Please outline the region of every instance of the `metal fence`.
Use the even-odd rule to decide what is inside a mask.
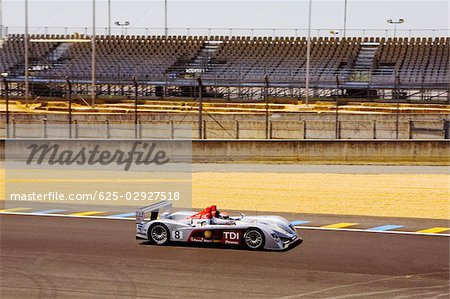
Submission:
[[[309,88],[305,88],[305,70],[290,70],[275,72],[267,72],[253,68],[247,71],[243,69],[230,73],[225,76],[212,73],[207,74],[182,72],[178,73],[167,73],[161,77],[152,77],[140,72],[133,74],[121,74],[115,77],[97,76],[95,93],[97,97],[104,97],[115,96],[132,98],[136,95],[142,99],[164,99],[173,97],[184,98],[198,98],[200,89],[204,98],[245,101],[264,101],[265,91],[270,99],[282,98],[297,100],[302,100],[308,95],[312,99],[329,99],[333,101],[337,98],[362,99],[372,100],[432,103],[432,102],[449,103],[450,99],[448,73],[443,74],[420,72],[407,74],[409,80],[403,81],[399,75],[373,71],[342,71],[338,74],[326,71],[318,72],[312,70]],[[61,76],[35,77],[29,77],[30,96],[34,98],[41,97],[67,97],[68,88],[65,74]],[[68,73],[67,77],[73,82],[73,92],[83,98],[92,94],[92,85],[89,77],[76,77]],[[9,85],[9,97],[25,97],[25,78],[21,76],[7,78]],[[5,97],[6,93],[5,88],[0,88],[0,96]],[[429,76],[442,78],[432,83]],[[198,82],[201,77],[202,83],[201,89]],[[133,77],[138,81],[134,84]]]
[[[193,27],[191,28],[167,28],[167,35],[198,36],[245,36],[256,37],[260,36],[281,37],[302,37],[307,36],[308,28],[199,28]],[[387,38],[392,37],[446,37],[450,34],[448,29],[388,29],[383,28],[377,29],[346,29],[344,34],[344,28],[311,28],[311,37],[336,37],[340,36],[353,37],[383,37]],[[92,27],[50,27],[43,26],[39,27],[29,27],[29,34],[79,34],[90,35],[92,31]],[[159,27],[127,27],[123,28],[111,27],[111,35],[139,35],[144,36],[153,35],[157,35],[161,36],[166,34],[165,28]],[[4,26],[4,35],[11,34],[23,34],[26,28],[22,26]],[[109,35],[109,27],[96,27],[96,33],[99,35]]]
[[[197,133],[198,121],[179,121],[175,120],[165,121],[138,121],[135,127],[129,124],[117,123],[108,120],[102,121],[89,122],[75,119],[70,126],[54,121],[49,121],[45,116],[40,120],[28,121],[27,125],[17,124],[13,117],[9,126],[0,125],[0,138],[14,138],[18,139],[25,138],[55,138],[50,132],[57,131],[59,138],[90,139],[110,139],[125,138],[148,139],[265,139],[301,140],[306,139],[312,140],[347,139],[362,139],[366,140],[377,139],[387,140],[394,139],[449,139],[449,121],[445,119],[441,121],[423,121],[361,120],[354,121],[346,120],[292,120],[288,121],[280,120],[271,120],[267,122],[258,120],[228,120],[206,119],[202,121],[202,131],[200,137]]]

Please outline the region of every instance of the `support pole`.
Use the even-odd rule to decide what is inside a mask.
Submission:
[[[135,92],[134,93],[134,103],[135,101],[134,110],[134,123],[135,129],[134,127],[135,133],[135,139],[138,139],[138,84],[136,76],[134,76],[133,79]]]
[[[0,0],[0,39],[3,39],[3,31],[4,33],[3,24],[3,0]]]
[[[395,78],[394,96],[395,96],[397,101],[396,116],[396,139],[399,139],[399,125],[400,103],[399,95],[397,90],[399,82],[399,75],[396,75]]]
[[[269,107],[268,92],[269,84],[268,77],[266,74],[265,79],[264,91],[265,109],[265,123],[266,139],[269,139]]]
[[[309,8],[308,21],[307,46],[307,50],[306,57],[307,55],[306,68],[306,80],[305,84],[306,90],[306,97],[305,104],[308,105],[309,103],[309,94],[310,74],[310,61],[311,41],[311,25],[312,5],[312,0],[309,0]]]
[[[448,120],[444,119],[443,122],[444,139],[450,139],[450,122]]]
[[[6,138],[9,138],[9,89],[8,82],[6,78],[7,77],[3,77],[3,81],[5,90],[6,108]]]
[[[168,33],[168,9],[167,0],[165,0],[164,6],[165,10],[164,15],[165,13],[165,17],[164,21],[165,23],[164,26],[165,36],[167,39]]]
[[[96,90],[96,40],[95,42],[96,34],[96,27],[95,29],[96,23],[96,0],[92,0],[93,9],[92,16],[93,17],[92,24],[93,27],[92,32],[92,36],[91,40],[92,46],[92,59],[91,90],[91,96],[92,104],[93,108],[95,106]]]
[[[72,86],[71,82],[67,76],[66,78],[65,78],[68,85],[68,117],[69,135],[70,140],[72,137]]]
[[[108,0],[108,34],[110,37],[111,33],[111,0]]]
[[[343,38],[347,37],[346,36],[347,24],[347,2],[349,1],[345,0],[344,9],[344,19],[343,34]]]
[[[202,80],[200,76],[198,79],[197,77],[199,91],[199,95],[198,120],[198,139],[203,139],[203,123],[202,112],[203,108],[202,91]]]
[[[28,40],[29,38],[28,17],[28,0],[25,0],[25,29],[24,44],[25,52],[24,50],[25,58],[25,87],[25,98],[26,106],[28,106],[29,96],[29,48],[29,44]]]
[[[336,139],[340,139],[340,134],[339,115],[339,89],[340,85],[339,78],[336,74],[336,82],[338,91],[336,92],[335,103],[335,137]]]

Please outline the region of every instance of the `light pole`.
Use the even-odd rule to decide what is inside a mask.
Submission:
[[[340,134],[339,115],[339,96],[340,84],[338,75],[336,75],[336,83],[337,89],[335,99],[335,137],[336,139],[340,139]]]
[[[165,0],[165,5],[164,3],[165,9],[165,26],[164,24],[165,35],[167,38],[168,34],[168,11],[167,0]]]
[[[71,82],[67,76],[66,75],[65,79],[68,85],[68,117],[69,133],[69,137],[71,140],[72,136],[72,86]]]
[[[308,20],[307,41],[307,55],[306,68],[306,80],[305,84],[306,90],[306,97],[305,104],[308,105],[309,101],[309,93],[310,73],[310,61],[311,41],[311,25],[312,5],[312,0],[309,0],[309,11]]]
[[[0,39],[3,39],[3,0],[0,0]]]
[[[124,28],[130,25],[130,22],[128,21],[123,22],[125,23],[119,23],[121,22],[117,21],[116,20],[115,25],[121,27],[121,35],[124,35]]]
[[[26,106],[28,106],[29,92],[29,45],[28,38],[29,40],[28,25],[28,0],[25,0],[25,29],[24,44],[25,52],[24,50],[25,60],[25,94]]]
[[[199,124],[198,129],[198,139],[203,139],[203,122],[202,113],[203,107],[202,88],[203,88],[202,81],[201,77],[198,77],[197,79],[199,91],[199,99],[198,116],[198,120]]]
[[[391,19],[388,19],[387,21],[389,24],[393,24],[394,26],[394,36],[393,36],[395,39],[396,35],[397,25],[404,23],[406,21],[402,18],[401,18],[396,21]]]
[[[264,91],[265,109],[265,125],[266,135],[266,139],[269,139],[270,135],[269,134],[269,101],[268,96],[269,82],[267,74],[265,77]]]
[[[91,94],[92,106],[96,105],[95,104],[96,92],[96,40],[95,42],[96,36],[96,4],[95,0],[92,1],[93,8],[92,17],[93,17],[92,24],[93,28],[92,29],[92,37],[91,41],[92,45],[92,58],[91,89]]]
[[[137,141],[138,137],[138,86],[137,77],[135,76],[133,77],[134,89],[134,124],[135,138]]]
[[[111,33],[111,0],[108,0],[108,34],[110,37]]]
[[[8,73],[2,73],[1,76],[2,76],[5,90],[6,110],[6,137],[9,138],[9,88],[7,80]]]
[[[344,19],[343,34],[344,39],[346,36],[347,20],[347,0],[345,0],[344,7]]]
[[[394,93],[395,98],[397,102],[396,111],[396,139],[399,139],[399,123],[400,105],[400,100],[398,90],[398,86],[400,82],[400,78],[398,74],[396,72],[395,74]]]

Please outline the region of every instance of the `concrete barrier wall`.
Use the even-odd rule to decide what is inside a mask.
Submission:
[[[314,141],[310,140],[292,141],[285,140],[269,141],[242,140],[238,141],[193,141],[193,160],[199,162],[236,161],[261,161],[270,162],[285,161],[301,163],[305,162],[328,163],[383,163],[387,164],[406,163],[441,163],[446,164],[450,163],[450,143],[446,141],[432,141],[418,140],[414,141],[358,140],[321,140]]]
[[[444,139],[445,133],[445,123],[449,124],[447,115],[400,115],[398,125],[398,133],[396,116],[385,114],[353,115],[341,114],[337,123],[334,115],[328,114],[287,114],[272,114],[269,121],[269,130],[268,135],[270,139]],[[266,139],[266,124],[264,115],[252,114],[247,115],[231,114],[217,114],[213,115],[205,115],[203,123],[203,139]],[[190,114],[141,114],[139,118],[139,136],[143,138],[156,138],[169,139],[180,134],[180,130],[192,130],[192,138],[198,138],[198,120],[196,115]],[[79,129],[79,138],[91,138],[94,133],[99,138],[120,138],[124,136],[113,130],[107,133],[107,126],[134,124],[133,115],[123,114],[77,114],[73,116]],[[41,136],[45,130],[38,126],[63,124],[67,124],[67,115],[55,114],[44,115],[40,114],[13,114],[11,117],[12,127],[16,124],[31,124],[36,125],[35,132],[21,132],[17,130],[15,135],[11,133],[10,136],[23,137],[32,137]],[[6,138],[5,129],[4,114],[0,114],[0,138]],[[96,125],[96,132],[92,133],[85,128]],[[98,132],[102,127],[103,133]]]
[[[393,121],[337,121],[327,121],[307,120],[303,121],[293,120],[289,121],[281,120],[269,121],[267,136],[271,139],[383,139],[444,139],[445,134],[444,121],[401,121],[397,122]],[[253,120],[215,121],[208,120],[202,122],[203,130],[203,139],[266,139],[266,122]],[[161,120],[155,121],[140,122],[138,126],[138,138],[175,139],[181,135],[189,134],[188,138],[198,139],[198,122],[190,121],[173,121]],[[134,125],[129,123],[112,123],[108,121],[93,123],[77,123],[72,125],[73,131],[72,136],[78,138],[110,138],[114,139],[134,137]],[[10,124],[10,138],[40,138],[46,136],[50,138],[69,137],[67,125],[62,123],[57,124],[46,122],[42,122],[32,125],[24,125],[16,123]],[[6,138],[5,123],[0,125],[0,138]],[[51,131],[58,131],[53,137]]]
[[[274,162],[338,164],[343,163],[365,164],[370,163],[397,164],[401,163],[420,164],[439,164],[450,165],[450,143],[446,141],[420,140],[409,141],[381,140],[300,140],[294,141],[284,140],[195,140],[192,143],[192,161],[197,162]],[[107,144],[115,149],[120,148],[121,144],[130,141],[116,140],[103,140],[102,143]],[[175,154],[180,146],[190,141],[176,140],[167,142],[171,143],[169,147]],[[0,143],[0,152],[4,157],[5,145],[4,138]],[[71,140],[66,142],[80,143],[89,141],[83,140]]]

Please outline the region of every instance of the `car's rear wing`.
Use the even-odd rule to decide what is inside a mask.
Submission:
[[[170,211],[172,207],[172,203],[165,201],[161,202],[160,202],[144,207],[141,208],[136,211],[136,223],[140,223],[144,221],[145,219],[145,214],[150,212],[152,214],[151,215],[150,219],[153,220],[157,219],[158,215],[159,212],[163,210],[166,211]]]

